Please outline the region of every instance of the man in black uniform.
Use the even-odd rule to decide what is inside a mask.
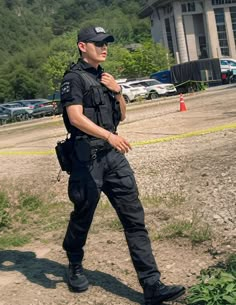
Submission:
[[[72,167],[69,180],[68,191],[69,197],[74,205],[74,210],[71,214],[63,245],[69,261],[68,284],[71,290],[81,292],[87,289],[89,284],[82,267],[82,262],[84,254],[83,248],[86,242],[87,236],[101,192],[105,193],[115,210],[122,224],[132,260],[140,283],[144,291],[145,305],[156,305],[162,302],[175,299],[185,292],[184,286],[166,286],[160,280],[160,273],[158,269],[152,252],[149,238],[144,222],[144,212],[138,196],[138,191],[133,172],[124,154],[132,148],[128,141],[116,133],[117,124],[125,119],[126,111],[126,105],[121,92],[121,88],[116,82],[113,76],[103,71],[100,65],[107,58],[108,43],[113,42],[115,37],[106,33],[102,27],[88,27],[81,30],[78,36],[78,46],[81,57],[77,64],[72,65],[69,71],[65,73],[61,86],[61,98],[64,122],[74,142],[74,147],[72,157]]]

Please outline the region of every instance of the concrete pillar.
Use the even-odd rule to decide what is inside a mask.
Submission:
[[[219,44],[217,29],[216,24],[214,11],[211,2],[211,0],[207,0],[205,1],[206,23],[207,26],[206,33],[208,33],[209,51],[209,56],[210,58],[221,57],[221,50]]]
[[[171,16],[169,20],[170,22],[171,34],[172,38],[173,48],[174,53],[177,64],[181,63],[180,62],[178,50],[178,48],[175,31],[175,23],[174,16]]]
[[[183,24],[182,15],[181,4],[178,2],[174,2],[173,5],[174,14],[177,40],[179,53],[180,57],[180,62],[183,63],[189,61],[186,43],[185,33]]]
[[[187,15],[183,16],[185,32],[187,45],[189,60],[197,60],[198,58],[196,40],[196,36],[194,28],[193,19],[193,15]]]
[[[226,7],[225,10],[225,15],[226,31],[228,40],[228,44],[229,48],[230,57],[236,58],[236,54],[235,43],[233,31],[232,24],[231,16],[229,7]]]
[[[166,29],[165,22],[165,18],[164,14],[163,9],[160,9],[158,10],[160,18],[161,29],[163,34],[163,39],[164,45],[168,50],[168,43]]]

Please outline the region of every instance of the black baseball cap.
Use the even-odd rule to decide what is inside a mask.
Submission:
[[[110,42],[114,42],[114,37],[106,32],[103,27],[89,27],[85,28],[82,28],[79,33],[78,36],[78,42],[90,42],[88,41],[97,42],[101,41]]]

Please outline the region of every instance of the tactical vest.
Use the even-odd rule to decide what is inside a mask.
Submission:
[[[115,132],[121,118],[121,114],[119,102],[115,98],[112,92],[87,72],[84,70],[82,70],[78,64],[73,64],[68,71],[66,71],[64,75],[68,73],[75,73],[79,75],[83,81],[85,88],[85,93],[83,99],[83,112],[86,117],[99,126],[103,128],[112,132]],[[85,134],[80,130],[71,125],[68,118],[65,108],[63,112],[63,117],[66,128],[68,132],[73,136],[81,135]]]

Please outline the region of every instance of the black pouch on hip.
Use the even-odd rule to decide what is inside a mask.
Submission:
[[[86,138],[76,138],[75,143],[75,147],[74,145],[75,152],[77,157],[80,162],[87,162],[91,160],[91,150],[90,141]]]
[[[72,159],[71,159],[73,151],[73,140],[69,138],[64,139],[66,140],[58,141],[56,146],[55,147],[56,155],[62,171],[66,171],[69,175],[70,174],[72,167]]]

